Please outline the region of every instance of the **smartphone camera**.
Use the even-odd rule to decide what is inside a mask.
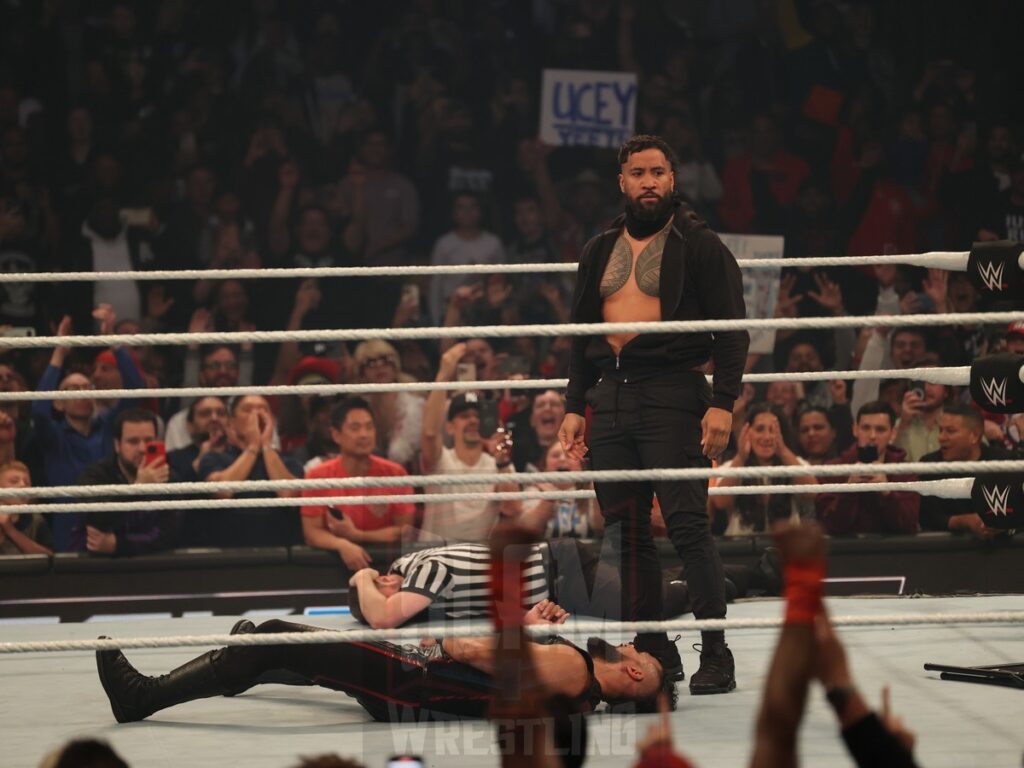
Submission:
[[[925,382],[922,380],[915,380],[910,382],[908,391],[916,394],[919,398],[923,400],[925,395]]]
[[[872,463],[878,460],[878,450],[876,446],[872,445],[868,445],[864,446],[858,446],[857,453],[858,462],[863,463]]]

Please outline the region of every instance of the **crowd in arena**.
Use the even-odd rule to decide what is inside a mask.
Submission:
[[[70,9],[53,2],[0,7],[0,272],[536,263],[571,263],[618,210],[613,154],[606,149],[549,147],[537,140],[539,73],[544,66],[636,71],[641,85],[635,132],[662,135],[678,156],[679,194],[718,232],[784,235],[786,256],[968,250],[973,241],[1024,240],[1024,183],[1019,116],[999,101],[1001,69],[985,79],[968,59],[951,58],[894,3],[778,0],[687,12],[640,2],[410,3],[394,14],[382,3],[113,2]],[[485,492],[532,487],[529,471],[583,469],[556,440],[565,407],[560,389],[373,393],[364,399],[310,396],[47,400],[0,404],[0,486],[9,487],[506,472],[507,482],[458,488]],[[8,282],[0,283],[0,322],[8,336],[449,326],[567,322],[574,278],[570,272],[517,275],[176,281]],[[0,389],[7,392],[185,386],[492,380],[566,376],[569,338],[343,342],[6,350],[0,359]],[[367,544],[482,538],[499,519],[516,519],[545,535],[597,536],[603,523],[593,501],[468,501],[327,508],[312,490],[300,512],[235,506],[215,514],[199,511],[33,515],[18,507],[0,516],[0,552],[132,555],[176,547],[306,544],[333,551],[353,570],[368,564]],[[1024,415],[990,415],[973,407],[965,388],[898,379],[837,381],[746,386],[737,404],[727,466],[991,459],[1015,455],[1024,444]],[[1024,325],[875,328],[871,315],[993,310],[962,272],[882,265],[782,270],[775,317],[864,316],[861,330],[778,331],[773,354],[750,355],[748,372],[791,372],[965,365],[987,353],[1024,351]],[[713,530],[726,536],[766,531],[776,519],[817,518],[831,535],[952,531],[993,538],[966,501],[939,501],[908,492],[815,495],[811,476],[793,494],[714,496],[708,508]],[[920,37],[921,46],[894,44],[895,29]],[[146,456],[153,441],[164,441],[167,456]],[[881,479],[869,466],[850,483]],[[402,487],[350,493],[415,492]]]

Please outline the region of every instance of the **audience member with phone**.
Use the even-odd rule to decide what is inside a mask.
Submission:
[[[859,533],[893,533],[916,534],[918,529],[919,495],[908,491],[871,491],[860,493],[822,493],[816,499],[817,516],[828,534],[835,535],[851,535]],[[862,464],[865,468],[845,481],[851,483],[878,483],[890,481],[912,481],[917,479],[916,475],[890,475],[878,471],[878,465],[906,462],[906,451],[892,444],[895,428],[895,413],[889,405],[880,401],[873,401],[862,406],[858,412],[854,431],[856,443],[828,464]]]

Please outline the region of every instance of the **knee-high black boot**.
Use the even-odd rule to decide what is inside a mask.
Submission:
[[[139,721],[160,710],[192,700],[223,695],[230,691],[218,680],[214,662],[221,650],[212,651],[190,661],[165,675],[152,677],[141,674],[133,667],[120,650],[96,651],[97,668],[101,682],[110,702],[114,716],[119,723]]]

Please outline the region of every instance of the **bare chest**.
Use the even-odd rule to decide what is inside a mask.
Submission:
[[[619,299],[628,296],[642,299],[659,299],[662,258],[669,229],[665,229],[647,242],[638,242],[622,234],[615,243],[602,276],[599,290],[602,300]]]

